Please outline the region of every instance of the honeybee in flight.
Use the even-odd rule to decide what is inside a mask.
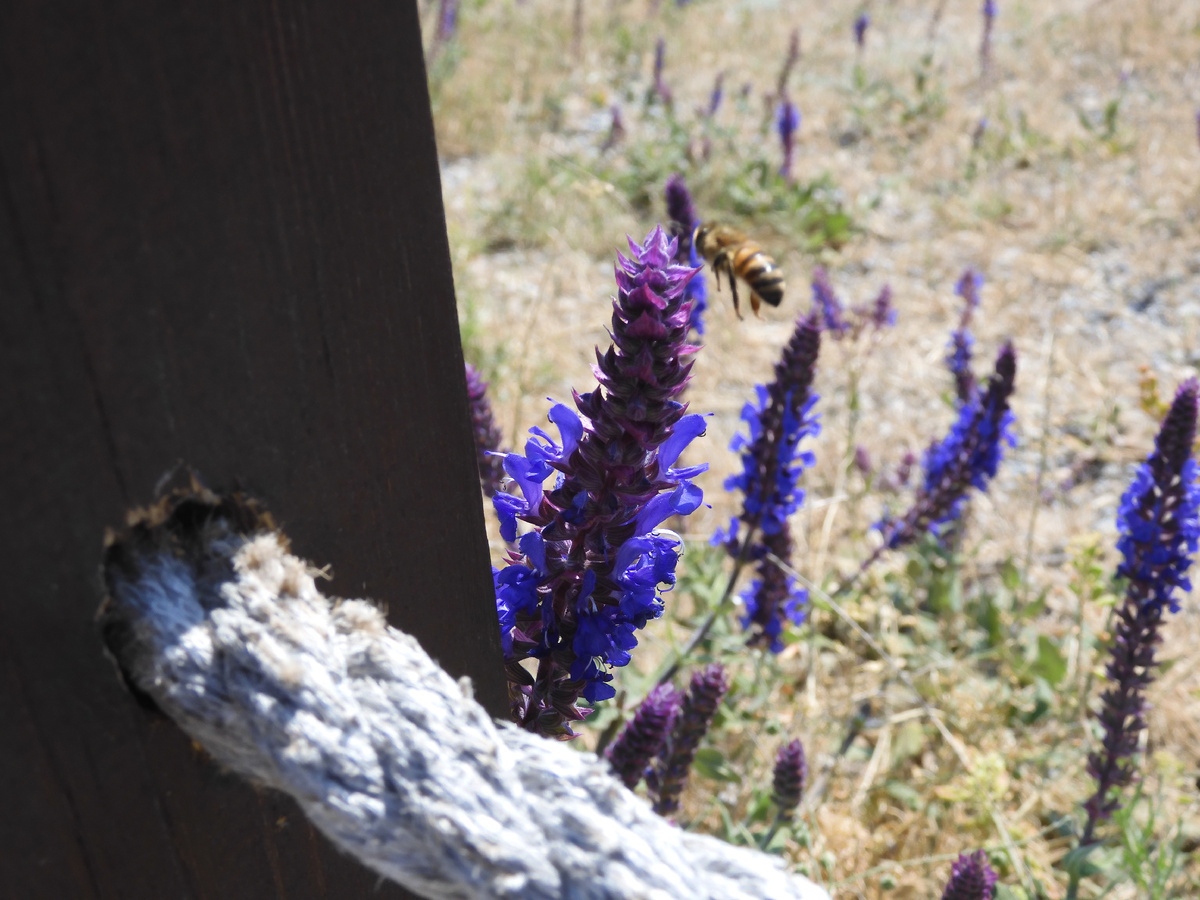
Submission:
[[[750,298],[753,311],[757,316],[762,302],[776,307],[782,302],[785,281],[782,271],[773,258],[759,245],[742,232],[730,226],[712,223],[700,223],[693,235],[693,246],[712,266],[719,291],[721,272],[725,273],[730,285],[735,311],[741,319],[737,287],[739,277],[750,289]]]

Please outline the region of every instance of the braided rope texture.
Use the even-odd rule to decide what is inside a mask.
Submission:
[[[107,597],[99,617],[102,633],[127,682],[201,743],[219,763],[258,783],[292,795],[321,832],[373,870],[427,898],[696,898],[828,900],[826,892],[801,876],[786,873],[777,859],[706,836],[689,834],[656,815],[594,756],[496,722],[473,700],[468,680],[455,681],[430,659],[414,638],[388,626],[379,608],[367,601],[328,599],[316,588],[311,567],[288,551],[287,540],[253,501],[192,488],[135,517],[128,533],[110,540],[105,560]]]

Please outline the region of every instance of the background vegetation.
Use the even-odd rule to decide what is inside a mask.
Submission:
[[[920,453],[955,417],[945,347],[961,306],[952,286],[967,265],[986,277],[974,326],[980,376],[1007,335],[1021,354],[1015,408],[1020,438],[988,494],[972,501],[960,541],[891,555],[834,608],[818,600],[780,655],[746,649],[735,616],[722,619],[691,662],[724,661],[734,680],[686,793],[682,826],[756,842],[769,824],[770,769],[779,745],[800,736],[810,757],[810,787],[796,828],[780,830],[769,846],[840,897],[938,897],[955,854],[985,847],[1002,879],[1000,897],[1062,897],[1081,804],[1094,789],[1084,765],[1097,736],[1089,714],[1103,683],[1104,644],[1116,596],[1115,510],[1134,467],[1150,451],[1163,399],[1196,367],[1200,311],[1200,157],[1195,109],[1200,101],[1200,6],[1193,2],[1000,2],[987,65],[980,54],[984,23],[978,3],[937,0],[812,4],[779,0],[590,0],[579,9],[566,0],[462,0],[454,27],[438,35],[440,4],[424,4],[430,77],[466,356],[489,378],[497,417],[513,445],[546,416],[544,399],[591,387],[591,347],[607,345],[614,253],[666,218],[661,193],[670,173],[686,175],[701,216],[739,224],[772,251],[790,277],[783,306],[737,322],[726,293],[711,295],[708,328],[688,396],[692,410],[716,414],[688,457],[713,466],[702,480],[711,506],[688,518],[683,578],[618,681],[619,691],[577,744],[594,747],[597,733],[638,698],[722,591],[730,562],[707,542],[738,502],[720,486],[739,463],[727,447],[755,383],[765,381],[798,313],[810,307],[810,272],[821,263],[846,303],[866,303],[889,282],[900,320],[876,339],[824,344],[817,383],[823,427],[803,509],[793,522],[797,570],[818,584],[835,585],[874,548],[871,523],[908,502],[891,477],[906,452]],[[1139,801],[1111,826],[1109,847],[1091,857],[1080,897],[1200,897],[1200,610],[1192,598],[1165,625],[1164,663],[1152,691]],[[790,31],[800,29],[802,54],[785,87],[803,114],[791,183],[777,175],[782,156],[772,124]],[[864,9],[872,17],[864,49],[855,48],[852,23]],[[661,37],[666,61],[656,91],[653,53]],[[706,114],[719,75],[724,99],[714,115]],[[855,446],[867,448],[870,470],[853,465]]]

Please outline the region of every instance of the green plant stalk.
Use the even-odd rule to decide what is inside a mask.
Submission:
[[[732,608],[732,596],[741,573],[749,559],[749,551],[758,528],[757,522],[747,527],[746,534],[740,545],[733,569],[720,599],[688,642],[675,656],[674,660],[662,671],[655,681],[656,686],[671,680],[682,665],[706,638],[718,616],[728,613]]]

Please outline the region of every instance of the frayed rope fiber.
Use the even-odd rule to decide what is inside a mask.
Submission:
[[[469,681],[455,681],[427,656],[415,639],[387,625],[381,612],[367,601],[328,599],[317,590],[309,566],[289,553],[286,539],[254,502],[195,489],[168,497],[109,544],[105,560],[107,598],[99,616],[103,635],[127,680],[229,769],[294,797],[317,827],[364,865],[428,898],[790,898],[829,900],[826,892],[763,854],[681,830],[653,813],[644,801],[625,788],[598,758],[492,720],[471,695]]]

